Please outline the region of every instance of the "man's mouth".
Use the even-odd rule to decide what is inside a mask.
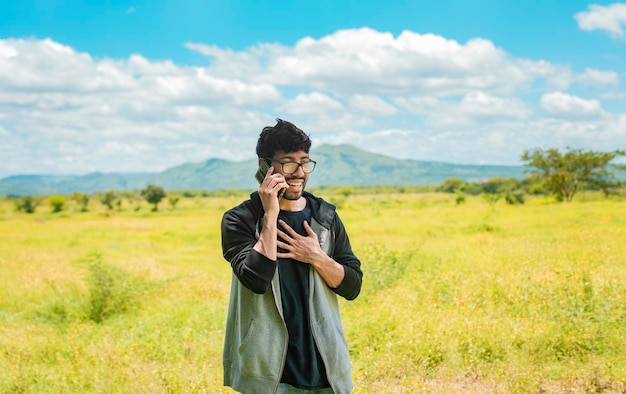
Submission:
[[[299,188],[303,186],[304,184],[304,180],[298,179],[294,179],[292,180],[288,180],[287,183],[290,187],[297,188]]]

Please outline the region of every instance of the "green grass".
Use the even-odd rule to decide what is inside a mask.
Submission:
[[[490,204],[480,198],[468,198],[465,204],[456,205],[453,195],[400,193],[386,194],[324,195],[341,203],[340,213],[350,235],[353,247],[362,261],[365,278],[362,294],[356,301],[340,303],[350,348],[356,393],[626,393],[626,360],[623,340],[626,327],[626,202],[586,196],[565,205],[535,198],[522,205]],[[243,200],[244,192],[229,195],[181,200],[175,211],[164,205],[158,213],[149,212],[149,206],[107,213],[93,201],[88,213],[71,204],[61,213],[52,213],[49,207],[39,207],[35,214],[16,213],[9,201],[0,202],[0,393],[229,393],[221,384],[221,350],[231,274],[230,267],[221,257],[219,225],[223,211]]]

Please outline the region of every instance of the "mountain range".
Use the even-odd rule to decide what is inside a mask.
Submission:
[[[253,189],[257,186],[254,176],[257,166],[257,159],[236,162],[213,158],[200,163],[187,163],[172,167],[161,172],[127,172],[105,173],[97,172],[84,175],[15,175],[0,180],[0,195],[37,195],[68,194],[74,192],[88,193],[111,190],[136,190],[145,188],[148,184],[157,184],[168,190],[196,190]],[[521,166],[486,165],[466,165],[441,162],[400,159],[361,150],[349,145],[322,145],[311,151],[311,158],[317,161],[316,169],[310,176],[308,186],[348,185],[353,186],[382,185],[437,185],[443,183],[447,178],[457,177],[469,182],[480,182],[493,177],[516,178],[523,178],[525,167]]]

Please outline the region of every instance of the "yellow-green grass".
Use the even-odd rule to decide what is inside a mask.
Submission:
[[[399,193],[368,195],[326,195],[336,203],[366,274],[362,294],[356,301],[341,303],[344,324],[351,350],[355,393],[583,393],[590,392],[621,393],[626,389],[626,202],[589,197],[562,204],[536,198],[516,207],[472,197],[459,206],[452,195]],[[218,197],[182,199],[175,210],[163,203],[158,212],[123,204],[121,211],[106,212],[99,203],[92,202],[88,213],[71,204],[64,212],[53,214],[44,204],[32,215],[15,212],[10,201],[0,201],[0,392],[53,393],[109,392],[114,393],[231,393],[221,385],[221,351],[231,275],[230,267],[221,256],[219,224],[223,211],[245,199],[244,192]]]

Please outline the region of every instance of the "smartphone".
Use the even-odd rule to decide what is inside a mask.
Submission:
[[[269,169],[269,164],[265,159],[260,165],[255,175],[255,177],[260,185],[263,181]]]
[[[260,165],[255,175],[255,177],[260,185],[263,181],[268,171],[270,166],[268,162],[269,161],[264,160]],[[282,198],[286,190],[285,188],[284,188],[279,191],[278,196],[279,199]]]

